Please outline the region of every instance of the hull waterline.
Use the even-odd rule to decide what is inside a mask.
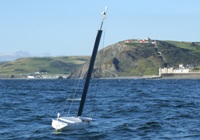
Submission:
[[[91,123],[92,118],[80,117],[59,117],[61,118],[53,119],[52,120],[52,127],[56,130],[69,130],[80,129],[84,129],[90,126],[90,121]]]

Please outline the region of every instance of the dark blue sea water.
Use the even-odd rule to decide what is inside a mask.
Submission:
[[[22,140],[26,139],[35,140],[65,140],[69,139],[78,140],[128,140],[132,139],[151,140],[180,140],[188,140],[192,139],[196,140],[200,140],[200,80],[132,80],[94,80],[91,81],[91,86],[88,93],[88,99],[84,109],[85,116],[93,115],[94,120],[89,128],[82,130],[55,132],[51,125],[51,119],[56,118],[58,111],[61,115],[67,115],[70,108],[70,115],[76,115],[79,104],[79,101],[74,101],[72,105],[70,106],[72,102],[67,100],[75,95],[76,99],[80,98],[84,80],[0,80],[0,139],[3,140]],[[79,83],[78,89],[77,87],[77,83]]]

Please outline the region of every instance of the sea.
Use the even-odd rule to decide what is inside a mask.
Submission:
[[[56,119],[59,112],[61,116],[76,116],[78,111],[81,96],[84,85],[84,79],[78,79],[75,80],[69,79],[42,80],[38,79],[29,80],[24,79],[2,79],[0,82],[0,140],[200,140],[200,79],[91,79],[91,82],[83,112],[83,116],[93,117],[90,127],[80,130],[67,130],[57,131],[53,129],[51,125],[52,119]]]

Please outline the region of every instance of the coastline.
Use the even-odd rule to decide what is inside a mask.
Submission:
[[[162,74],[161,76],[157,75],[152,75],[136,76],[120,77],[109,77],[95,78],[92,79],[112,79],[114,80],[115,78],[116,80],[119,79],[131,79],[135,80],[144,79],[178,79],[176,80],[181,79],[200,79],[200,73],[175,73],[177,74],[173,73],[168,73],[166,74]],[[56,79],[60,80],[59,78],[26,78],[22,77],[24,78],[0,78],[0,80],[58,80]],[[82,78],[65,78],[67,77],[61,79],[61,80],[64,79],[84,79]]]
[[[200,73],[164,73],[166,74],[162,74],[161,77],[165,79],[200,79]]]

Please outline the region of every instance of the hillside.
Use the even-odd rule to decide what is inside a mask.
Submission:
[[[117,43],[106,47],[99,51],[98,52],[95,64],[93,73],[93,77],[124,77],[133,76],[154,75],[158,75],[158,69],[161,67],[172,67],[177,66],[180,64],[186,65],[187,64],[191,64],[200,65],[200,42],[182,42],[174,41],[148,40],[144,40],[140,41],[132,39],[123,41]],[[89,63],[89,57],[85,56],[72,56],[68,57],[41,57],[23,58],[15,60],[16,61],[2,62],[0,64],[0,77],[25,77],[31,74],[63,75],[70,75],[69,79],[70,78],[77,78],[84,77]]]
[[[0,65],[0,74],[1,76],[8,75],[8,77],[11,75],[17,76],[22,75],[26,75],[38,73],[45,73],[50,75],[53,74],[70,74],[70,73],[78,68],[86,62],[89,58],[90,57],[82,56],[71,56],[69,57],[39,57],[25,58],[21,58],[14,61],[5,62],[1,62]]]
[[[115,44],[109,46],[99,51],[97,57],[93,73],[93,77],[119,77],[134,76],[153,75],[157,75],[159,67],[170,67],[177,66],[180,64],[186,65],[187,64],[199,64],[200,60],[200,42],[183,42],[171,41],[149,40],[151,39],[143,41],[133,40],[128,40],[119,42]],[[85,76],[89,61],[84,65],[84,66],[71,74],[70,77],[73,78],[83,77]]]

